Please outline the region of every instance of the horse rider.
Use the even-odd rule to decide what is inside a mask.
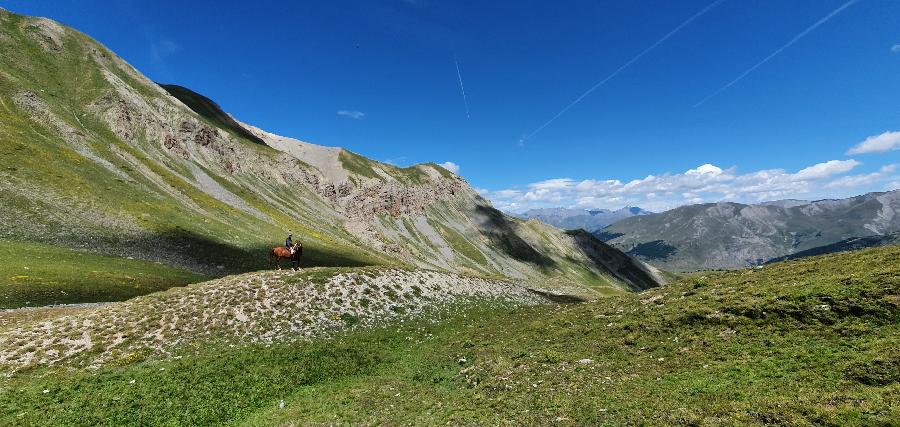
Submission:
[[[290,252],[293,255],[295,251],[292,239],[292,233],[289,233],[285,241],[285,246]]]

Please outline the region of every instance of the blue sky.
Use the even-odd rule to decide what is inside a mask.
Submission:
[[[900,2],[892,0],[713,0],[521,1],[508,2],[408,0],[302,2],[122,1],[0,1],[0,6],[18,13],[51,17],[95,37],[155,81],[184,85],[210,97],[241,120],[275,133],[320,144],[345,147],[375,159],[402,165],[428,161],[453,162],[468,181],[501,208],[513,211],[542,206],[618,207],[635,204],[656,210],[701,201],[839,197],[900,186],[900,102]]]

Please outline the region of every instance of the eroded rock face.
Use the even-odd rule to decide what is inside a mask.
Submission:
[[[59,52],[62,50],[66,28],[56,22],[46,18],[34,18],[29,25],[29,33],[38,44],[46,50],[53,52]]]
[[[189,155],[182,142],[178,138],[173,135],[166,135],[165,139],[163,144],[165,148],[175,153],[184,159],[188,159]]]
[[[371,179],[361,179],[356,182],[328,182],[316,171],[302,165],[301,160],[286,154],[264,157],[255,150],[250,150],[230,135],[199,120],[186,110],[173,115],[171,111],[156,109],[153,103],[131,101],[131,93],[103,96],[92,108],[107,122],[115,134],[127,142],[139,135],[158,136],[161,146],[166,152],[183,160],[198,161],[208,167],[218,168],[230,174],[245,173],[295,185],[302,185],[322,198],[350,219],[368,221],[379,215],[401,216],[422,214],[426,207],[434,203],[451,199],[469,186],[459,178],[430,178],[427,183],[415,185]],[[119,86],[122,91],[129,92],[127,88]]]
[[[355,190],[347,189],[344,196],[338,199],[344,207],[346,213],[353,217],[365,219],[381,215],[400,216],[419,215],[423,214],[428,206],[438,202],[449,200],[462,191],[468,185],[460,179],[440,179],[432,184],[412,186],[396,183],[372,183]]]

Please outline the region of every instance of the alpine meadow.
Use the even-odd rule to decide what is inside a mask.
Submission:
[[[883,129],[896,125],[900,6],[871,0],[765,3],[730,0],[476,4],[402,0],[231,4],[88,0],[84,3],[0,1],[0,425],[14,426],[581,425],[900,425],[900,132]],[[827,43],[854,67],[826,58],[816,43]]]

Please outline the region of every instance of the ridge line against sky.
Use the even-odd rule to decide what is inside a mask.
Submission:
[[[680,204],[733,198],[752,202],[761,197],[828,198],[900,187],[895,165],[900,163],[900,137],[896,99],[900,89],[900,2],[830,0],[775,2],[683,0],[677,2],[600,0],[575,4],[499,2],[472,4],[464,2],[380,0],[365,2],[277,3],[209,8],[200,2],[108,0],[69,2],[0,1],[0,6],[17,13],[50,17],[96,38],[153,80],[177,83],[208,96],[237,118],[265,130],[326,146],[338,146],[401,166],[434,161],[464,177],[505,210],[530,205],[612,208],[635,203],[656,210]],[[727,94],[701,108],[689,108],[699,97],[728,81]],[[541,123],[529,137],[542,141],[517,147],[509,137]],[[809,166],[839,172],[813,179]],[[584,87],[598,78],[598,69],[614,72],[589,88]],[[478,114],[461,115],[459,97]],[[698,177],[717,182],[716,186],[697,186]],[[236,34],[235,24],[254,30]],[[449,53],[455,54],[453,71],[448,65]],[[645,190],[653,182],[660,191]],[[462,65],[468,70],[463,86]]]
[[[623,64],[606,77],[595,84],[576,98],[543,124],[536,129],[519,140],[519,144],[523,144],[540,132],[588,96],[611,80],[624,70],[676,34],[682,29],[726,0],[716,0],[711,3],[690,17],[654,43]]]

